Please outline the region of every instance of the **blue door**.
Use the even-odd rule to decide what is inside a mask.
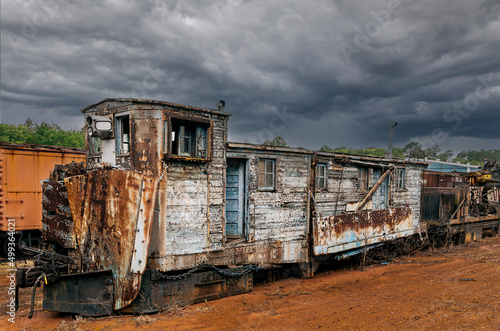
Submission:
[[[226,174],[226,238],[231,239],[243,237],[244,233],[245,207],[245,160],[239,159],[228,159]]]
[[[372,209],[375,210],[382,209],[386,209],[387,205],[388,193],[388,183],[389,177],[387,177],[380,186],[375,193],[372,198]],[[375,184],[380,178],[382,173],[380,170],[374,169],[373,174],[373,183]]]

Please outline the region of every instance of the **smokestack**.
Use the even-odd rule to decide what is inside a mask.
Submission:
[[[396,121],[393,125],[389,124],[390,126],[389,136],[387,152],[385,156],[387,157],[385,158],[392,159],[393,157],[392,151],[393,143],[393,139],[394,129],[398,124]]]

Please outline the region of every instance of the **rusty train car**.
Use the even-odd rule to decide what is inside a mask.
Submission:
[[[294,266],[306,277],[312,277],[319,264],[353,255],[401,238],[412,238],[426,229],[420,221],[422,172],[428,164],[422,162],[317,152],[299,148],[272,147],[227,141],[227,123],[230,116],[223,108],[209,109],[145,99],[106,99],[81,110],[87,121],[86,148],[86,172],[44,182],[44,194],[51,203],[44,204],[45,217],[44,236],[61,248],[58,252],[39,251],[35,267],[20,268],[17,273],[18,287],[30,286],[44,278],[43,310],[98,316],[119,312],[146,313],[168,308],[171,304],[186,304],[251,291],[255,270],[277,265]]]
[[[42,189],[39,181],[46,179],[56,164],[67,164],[71,162],[85,162],[85,151],[81,149],[40,145],[0,142],[0,247],[3,254],[7,256],[8,232],[13,234],[17,245],[36,246],[41,241],[42,218]]]
[[[452,172],[446,173],[425,170],[423,174],[422,191],[422,221],[428,226],[428,233],[432,236],[448,236],[455,241],[467,243],[490,235],[498,235],[500,227],[500,171],[497,166],[492,172],[487,165],[478,171],[473,173]]]

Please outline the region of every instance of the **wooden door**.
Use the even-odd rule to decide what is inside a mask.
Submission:
[[[240,238],[244,236],[245,204],[245,160],[239,159],[228,159],[227,163],[226,178],[226,238],[230,239],[235,238]]]

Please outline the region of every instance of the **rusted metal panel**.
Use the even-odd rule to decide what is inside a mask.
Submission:
[[[111,315],[113,308],[113,279],[110,271],[106,272],[88,273],[81,273],[62,276],[45,284],[43,288],[43,310],[72,313],[76,313],[87,316],[102,316]]]
[[[43,212],[42,235],[44,239],[49,242],[56,242],[65,248],[75,248],[74,225],[68,200],[66,187],[63,183],[56,181],[42,181],[43,193]]]
[[[462,220],[469,212],[470,199],[469,196],[469,187],[443,188],[433,188],[425,187],[422,192],[422,213],[421,220],[427,223],[439,225],[446,224],[453,220]]]
[[[376,210],[370,211],[364,210],[360,212],[333,216],[326,218],[315,218],[313,225],[314,255],[321,255],[332,254],[378,243],[410,235],[414,233],[410,208],[404,207],[390,210]]]
[[[203,271],[194,273],[187,277],[176,280],[170,279],[165,279],[162,274],[156,270],[146,270],[142,283],[140,294],[132,304],[119,312],[136,313],[154,312],[163,309],[167,309],[173,306],[186,305],[243,293],[250,292],[253,287],[253,276],[251,272],[237,277],[228,278],[219,274],[214,271]],[[245,268],[224,269],[231,273],[235,273],[242,272]]]
[[[159,176],[161,161],[160,157],[162,146],[162,116],[161,112],[154,112],[149,116],[153,118],[143,118],[143,113],[131,112],[131,147],[130,154],[131,166],[134,171],[150,176]]]
[[[50,179],[42,181],[42,214],[43,218],[42,227],[42,235],[44,239],[49,242],[56,242],[65,248],[75,248],[76,243],[74,235],[74,224],[68,199],[67,192],[67,188],[63,183],[64,178],[78,175],[85,172],[83,163],[77,163],[73,162],[65,165],[55,165],[53,170],[50,174]]]
[[[74,208],[76,237],[81,259],[81,272],[89,272],[111,270],[115,280],[113,309],[120,309],[128,305],[134,300],[138,293],[142,274],[145,268],[152,221],[157,183],[153,178],[129,171],[105,168],[92,171],[85,175],[66,179],[65,183],[68,188],[68,197],[70,204]],[[77,194],[85,189],[84,194]]]
[[[282,241],[277,241],[273,240],[250,242],[242,241],[234,243],[229,243],[216,250],[198,254],[181,254],[171,255],[161,258],[150,257],[149,264],[149,268],[161,271],[170,271],[188,269],[192,268],[201,263],[209,262],[215,265],[234,265],[263,264],[297,263],[309,261],[307,240]]]
[[[467,183],[466,173],[446,173],[434,171],[425,170],[423,173],[423,187],[432,188],[451,188],[460,183]]]

